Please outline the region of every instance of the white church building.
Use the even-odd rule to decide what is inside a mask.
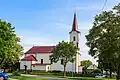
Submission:
[[[47,71],[45,72],[50,71],[56,70],[60,71],[63,71],[64,69],[63,65],[61,65],[61,61],[59,61],[56,63],[51,62],[50,58],[48,57],[52,54],[52,50],[56,47],[54,46],[33,46],[32,48],[27,51],[24,55],[25,55],[23,59],[21,59],[20,64],[20,70],[24,70],[25,68],[25,66],[27,66],[27,70],[32,70],[43,71]],[[76,13],[74,13],[74,17],[72,27],[72,29],[69,33],[70,37],[70,41],[72,42],[79,47],[79,39],[80,33],[78,29],[78,26],[76,17]],[[80,53],[76,55],[76,59],[74,63],[69,62],[66,67],[66,71],[78,72],[82,72],[81,62]]]

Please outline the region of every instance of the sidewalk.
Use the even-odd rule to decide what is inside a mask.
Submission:
[[[7,80],[17,80],[19,79],[14,79],[10,78]]]

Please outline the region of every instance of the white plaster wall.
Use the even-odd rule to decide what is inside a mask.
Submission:
[[[42,54],[37,54],[37,58],[38,62],[41,62],[41,59],[43,59],[43,64],[47,63],[47,64],[51,62],[49,56],[53,53],[42,53],[44,54],[40,53]]]
[[[46,65],[43,66],[39,65],[41,66],[37,65],[34,67],[32,65],[32,69],[35,70],[44,70],[49,71],[48,68],[48,66],[51,67],[49,69],[54,70],[58,70],[63,71],[64,69],[63,65],[61,65],[61,61],[56,62],[58,63],[54,63],[50,65],[49,65],[44,66]],[[43,64],[46,64],[47,62],[47,64],[51,62],[49,59],[49,56],[53,53],[42,53],[44,54],[40,53],[41,54],[37,53],[39,54],[27,54],[26,56],[32,55],[36,57],[38,61],[37,62],[38,63],[42,62],[41,61],[42,58],[43,60]],[[66,67],[66,71],[71,71],[76,72],[75,69],[75,62],[73,63],[69,62]],[[26,69],[30,69],[31,64],[29,60],[29,63],[27,60],[25,64],[25,61],[21,61],[22,66],[21,64],[20,67],[21,65],[21,69],[24,69],[24,65],[27,64],[29,67]],[[32,61],[32,63],[37,63],[35,62],[37,61]]]
[[[77,41],[79,45],[79,33],[75,31],[72,31],[70,34],[70,42],[73,42],[76,46],[77,44],[76,45]],[[79,68],[78,67],[80,64],[80,57],[79,56],[81,55],[77,54],[76,54],[75,67],[76,72],[79,72]],[[73,37],[75,37],[75,41],[74,42]]]
[[[73,40],[74,35],[76,37],[76,41],[74,42],[79,42],[79,33],[75,31],[72,31],[70,34],[70,42],[74,41]]]
[[[67,63],[66,71],[70,71],[75,72],[75,62],[72,63],[70,62]]]
[[[25,66],[23,65],[27,65],[27,69],[30,69],[31,65],[31,61],[21,61],[20,64],[20,69],[25,69]]]
[[[32,70],[46,70],[46,65],[34,65],[36,66],[32,66]]]
[[[51,66],[51,70],[57,70],[64,71],[64,68],[62,64],[61,66],[61,61],[56,62],[58,63],[53,63]],[[71,71],[75,72],[75,61],[74,63],[68,62],[66,67],[66,71]]]
[[[41,54],[37,53],[35,54],[27,54],[26,56],[32,55],[35,56],[38,61],[36,62],[40,63],[41,61],[42,58],[43,60],[43,64],[46,64],[47,62],[47,64],[51,62],[49,59],[49,56],[53,53],[39,53]]]
[[[56,63],[51,64],[51,70],[58,70],[63,71],[64,70],[63,65],[62,66],[60,61],[59,61]]]

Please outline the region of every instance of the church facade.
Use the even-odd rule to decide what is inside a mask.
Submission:
[[[25,58],[21,59],[20,65],[20,69],[23,70],[24,70],[26,65],[28,71],[29,70],[35,70],[40,71],[38,70],[43,71],[47,71],[45,72],[50,71],[56,70],[60,71],[63,71],[64,69],[63,65],[61,65],[61,61],[59,61],[56,63],[51,62],[51,59],[50,61],[49,57],[52,53],[52,50],[56,47],[54,46],[34,46],[26,52],[24,57]],[[79,47],[79,39],[80,33],[78,29],[78,26],[76,17],[76,13],[74,13],[74,17],[72,26],[72,30],[69,32],[70,38],[70,42],[74,42],[75,45]],[[76,59],[73,63],[69,62],[68,63],[66,67],[66,71],[76,72],[79,73],[77,72],[82,72],[81,62],[80,53],[78,54],[76,54]]]

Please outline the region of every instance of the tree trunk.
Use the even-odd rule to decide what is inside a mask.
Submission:
[[[120,80],[120,63],[117,68],[117,73],[116,80]]]
[[[112,70],[110,68],[110,78],[112,78]]]
[[[66,77],[66,63],[64,66],[64,77]]]
[[[120,70],[118,69],[117,73],[116,80],[120,80]]]

